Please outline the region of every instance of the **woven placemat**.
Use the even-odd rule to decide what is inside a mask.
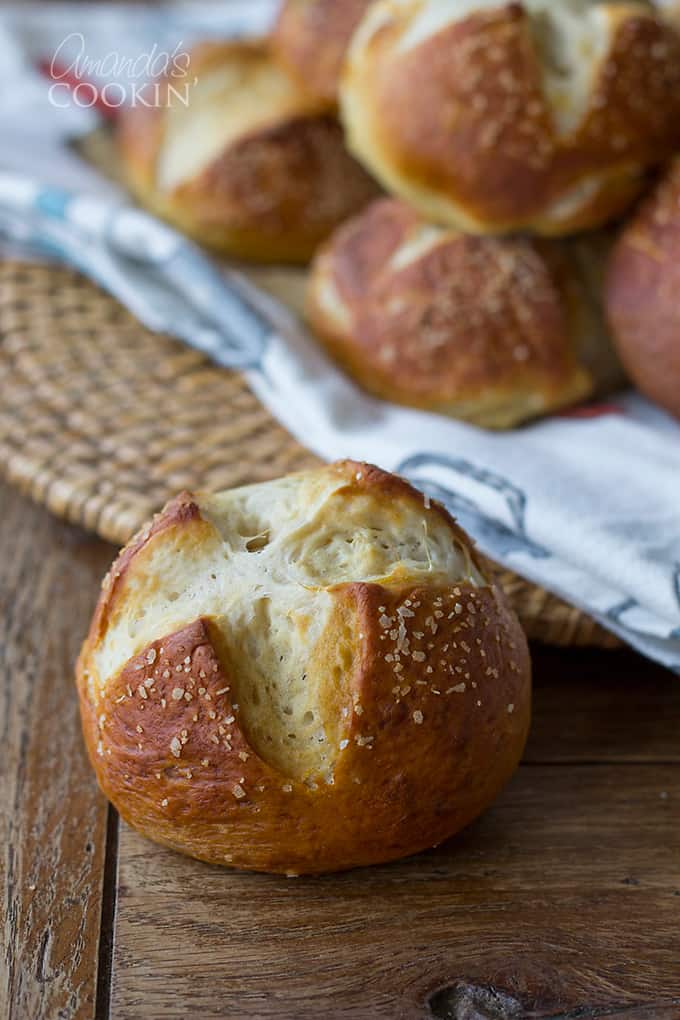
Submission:
[[[61,517],[121,544],[174,493],[183,488],[219,489],[265,480],[318,464],[318,459],[294,440],[256,399],[240,375],[217,368],[200,355],[171,339],[147,331],[123,307],[83,277],[63,267],[0,261],[0,472],[23,491]],[[501,580],[530,637],[554,644],[617,647],[617,640],[582,613],[510,572],[501,571]],[[300,294],[300,278],[283,272],[258,273],[257,282],[295,305]]]

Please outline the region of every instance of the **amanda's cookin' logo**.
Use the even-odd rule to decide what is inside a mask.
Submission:
[[[188,107],[191,88],[196,84],[196,78],[188,78],[191,56],[179,42],[172,51],[160,49],[156,46],[131,58],[113,50],[101,57],[94,59],[88,56],[85,36],[81,33],[71,33],[58,46],[49,65],[50,78],[49,101],[53,106],[64,108],[73,103],[85,109],[102,105],[114,108],[139,106],[158,107],[179,103]],[[163,82],[151,80],[163,77]]]

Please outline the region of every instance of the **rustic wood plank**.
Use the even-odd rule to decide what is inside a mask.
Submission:
[[[525,1017],[594,1017],[606,1012],[633,1020],[680,1016],[680,770],[675,765],[523,766],[496,806],[455,840],[433,852],[397,864],[317,879],[289,880],[225,872],[153,847],[123,825],[120,832],[119,887],[111,1014],[117,1018],[249,1018],[287,1020],[327,1018]],[[478,1007],[495,988],[504,1004],[500,1012],[484,1012]]]
[[[534,669],[534,705],[532,729],[524,760],[550,763],[584,761],[621,762],[666,761],[680,762],[680,681],[672,673],[627,651],[571,650],[534,646],[532,653]]]
[[[0,784],[3,810],[0,819],[0,841],[2,845],[2,899],[0,987],[0,1016],[15,1020],[63,1020],[93,1017],[94,1009],[106,831],[107,805],[98,793],[83,750],[73,680],[73,664],[103,571],[111,558],[111,547],[57,521],[0,483],[0,674],[2,678]]]

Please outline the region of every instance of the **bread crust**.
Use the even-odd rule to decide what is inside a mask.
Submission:
[[[309,324],[335,359],[368,391],[381,398],[467,420],[484,427],[505,428],[589,396],[603,375],[594,358],[584,353],[586,344],[598,343],[608,364],[611,360],[601,317],[592,302],[579,264],[565,246],[523,238],[485,238],[432,227],[401,200],[387,199],[378,201],[338,231],[317,256],[312,269],[307,302]]]
[[[680,259],[680,160],[676,159],[630,222],[624,228],[614,249],[607,269],[605,292],[606,309],[614,342],[620,357],[631,379],[647,397],[680,419]]]
[[[540,20],[530,16],[524,3],[506,3],[492,9],[474,9],[458,19],[452,2],[450,19],[409,47],[402,40],[436,9],[435,0],[381,0],[370,12],[352,44],[341,87],[341,105],[350,147],[388,188],[408,200],[432,220],[482,234],[527,229],[546,235],[561,235],[597,227],[619,214],[642,189],[646,168],[666,158],[680,144],[680,37],[642,4],[601,4],[599,10],[602,52],[592,56],[592,79],[585,84],[574,81],[569,101],[576,109],[578,90],[586,88],[585,100],[564,131],[556,127],[563,96],[551,100],[544,83],[553,56],[536,38]]]
[[[339,79],[346,52],[354,32],[372,0],[286,0],[281,9],[272,34],[273,51],[289,73],[297,79],[300,85],[332,109],[336,106]]]
[[[225,254],[253,261],[304,263],[338,224],[361,208],[379,192],[375,183],[346,150],[341,126],[316,100],[290,84],[286,86],[291,94],[283,110],[269,114],[264,99],[257,110],[258,120],[250,128],[246,125],[196,173],[166,189],[159,180],[159,161],[167,142],[168,125],[175,112],[167,89],[180,86],[168,78],[157,85],[160,98],[156,107],[136,106],[121,117],[118,133],[119,150],[129,187],[143,204],[199,242]],[[192,52],[190,72],[200,80],[230,67],[241,68],[245,79],[271,63],[263,43],[241,42],[204,44]],[[211,96],[191,102],[215,103]]]
[[[97,652],[112,617],[126,610],[123,580],[144,569],[142,555],[147,544],[172,539],[200,543],[203,528],[214,528],[202,515],[197,501],[183,494],[122,553],[107,582],[78,663],[77,677],[86,746],[102,789],[129,823],[152,839],[203,860],[249,869],[298,874],[332,871],[390,860],[440,843],[469,822],[487,806],[513,773],[526,740],[530,711],[530,665],[525,637],[495,584],[455,583],[443,576],[413,578],[400,571],[384,582],[349,582],[330,586],[332,609],[314,655],[320,672],[336,670],[338,680],[326,690],[327,710],[334,723],[332,772],[324,777],[277,768],[258,751],[245,708],[234,703],[239,679],[223,628],[216,619],[200,616],[144,645],[113,676],[97,675]],[[442,507],[433,502],[425,511],[422,496],[401,480],[366,465],[345,462],[323,470],[340,472],[347,498],[373,491],[384,501],[407,501],[448,524],[453,543],[468,540]]]

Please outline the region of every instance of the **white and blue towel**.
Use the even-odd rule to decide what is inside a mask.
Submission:
[[[76,266],[121,300],[147,327],[177,336],[223,365],[243,370],[257,396],[301,442],[327,460],[350,456],[405,474],[430,495],[444,500],[486,554],[587,612],[638,650],[680,673],[680,425],[632,392],[620,394],[611,410],[592,417],[558,417],[497,435],[444,418],[375,401],[361,392],[327,360],[291,314],[235,272],[226,273],[171,229],[126,204],[124,196],[71,153],[66,140],[94,125],[92,112],[73,108],[57,109],[47,101],[47,84],[33,70],[35,60],[50,56],[69,32],[82,33],[92,60],[113,50],[132,56],[154,45],[171,47],[203,35],[261,31],[273,11],[270,0],[234,0],[229,4],[113,9],[105,5],[17,5],[0,14],[0,250],[29,258],[53,258]]]

